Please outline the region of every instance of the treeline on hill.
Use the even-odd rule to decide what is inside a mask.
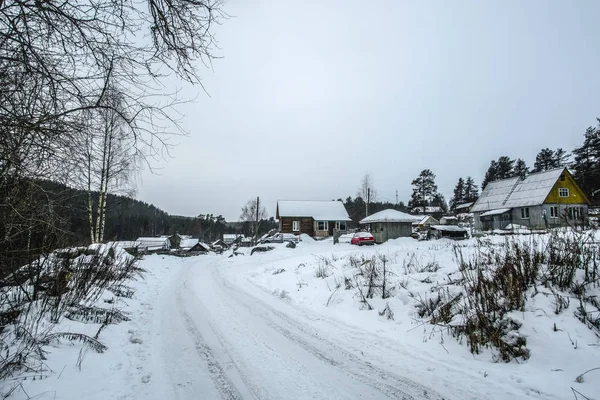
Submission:
[[[51,250],[55,248],[77,245],[86,245],[90,243],[90,224],[87,209],[88,195],[86,191],[72,188],[56,182],[45,180],[18,180],[10,185],[13,191],[0,193],[0,204],[8,204],[8,194],[18,198],[31,209],[42,215],[48,214],[53,216],[52,227],[64,234],[52,235],[50,230],[46,231],[34,225],[27,229],[23,229],[20,235],[13,237],[11,241],[4,244],[3,252],[10,248],[12,252],[28,249]],[[109,194],[107,200],[107,212],[105,234],[105,240],[133,240],[142,236],[151,236],[170,235],[176,233],[187,234],[205,241],[213,241],[227,233],[243,232],[249,228],[242,223],[228,223],[221,215],[203,214],[193,217],[171,215],[156,206],[124,196]],[[261,230],[266,232],[276,226],[275,221],[271,218],[260,222]],[[12,231],[10,225],[0,225],[0,236]],[[98,192],[92,192],[93,200],[97,202]],[[50,236],[54,236],[54,240],[49,240]]]

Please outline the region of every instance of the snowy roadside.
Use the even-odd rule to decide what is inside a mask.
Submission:
[[[375,364],[380,364],[452,397],[455,388],[469,388],[468,392],[481,394],[480,398],[501,399],[509,397],[521,398],[574,399],[572,388],[593,399],[600,390],[600,379],[593,370],[579,383],[575,379],[586,371],[600,366],[600,341],[593,331],[574,316],[577,305],[572,298],[570,307],[557,314],[554,295],[547,290],[531,293],[523,312],[510,313],[511,319],[521,324],[519,334],[526,338],[531,357],[508,362],[496,362],[497,352],[484,347],[479,354],[471,354],[465,338],[456,340],[447,329],[429,323],[419,312],[419,305],[434,302],[440,287],[456,279],[458,267],[454,259],[453,242],[444,240],[421,242],[410,239],[398,239],[379,246],[358,248],[345,243],[334,245],[330,242],[302,242],[295,250],[279,246],[272,252],[230,259],[226,263],[226,277],[241,287],[259,289],[284,306],[307,311],[315,316],[314,327],[326,327],[326,323],[339,323],[372,333],[372,339],[367,338],[357,349]],[[390,277],[388,284],[394,293],[385,300],[375,296],[367,301],[373,309],[369,311],[355,289],[351,264],[366,260],[374,256],[388,258]],[[475,239],[459,243],[467,254],[475,245]],[[373,343],[381,343],[388,348],[387,354],[377,353]],[[497,237],[490,240],[499,245],[506,239]],[[330,331],[331,340],[340,332]],[[452,292],[454,287],[449,285],[443,288]],[[387,304],[392,315],[385,313]],[[527,242],[532,237],[520,237]]]
[[[101,330],[98,340],[107,347],[104,352],[98,353],[79,342],[65,341],[56,342],[44,347],[47,352],[44,364],[45,374],[29,376],[13,393],[10,398],[19,399],[104,399],[171,398],[165,391],[169,389],[162,384],[164,368],[155,366],[162,361],[156,359],[163,356],[155,352],[158,341],[159,324],[164,324],[157,315],[157,310],[163,298],[170,295],[164,291],[169,287],[169,281],[177,276],[176,272],[181,266],[181,259],[154,255],[147,257],[140,262],[140,267],[146,270],[143,276],[127,281],[126,285],[135,291],[131,298],[117,296],[107,291],[103,293],[97,305],[103,307],[111,306],[121,311],[129,320],[114,324],[110,324]],[[57,330],[79,333],[94,336],[99,331],[100,323],[84,323],[64,318]],[[11,383],[7,379],[6,386]]]

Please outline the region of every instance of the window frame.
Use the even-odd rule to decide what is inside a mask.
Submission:
[[[570,192],[569,188],[565,188],[561,187],[559,188],[558,189],[558,193],[560,198],[566,198],[570,197]],[[566,195],[562,195],[565,193],[566,193]]]
[[[316,221],[316,229],[314,230],[324,232],[329,230],[328,225],[328,221]],[[325,229],[320,229],[320,224],[323,224],[323,228]]]
[[[521,219],[530,219],[530,214],[529,207],[522,207],[521,210]]]
[[[300,221],[298,220],[293,220],[292,223],[292,231],[295,232],[299,232],[300,230]]]
[[[335,229],[338,231],[346,231],[347,229],[347,222],[345,221],[336,221],[335,224]],[[344,227],[342,230],[342,223]]]
[[[550,218],[555,218],[555,219],[559,218],[559,213],[558,206],[550,206]]]

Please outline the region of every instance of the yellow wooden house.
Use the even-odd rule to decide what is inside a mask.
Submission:
[[[587,215],[589,200],[586,195],[576,183],[568,169],[560,168],[528,175],[524,179],[517,177],[491,182],[487,184],[478,200],[471,209],[474,216],[475,229],[483,230],[510,229],[511,227],[522,226],[534,229],[541,229],[560,226],[572,226],[584,224],[587,220]]]

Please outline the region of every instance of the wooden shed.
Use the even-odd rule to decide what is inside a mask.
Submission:
[[[388,240],[403,237],[409,237],[412,233],[412,223],[418,219],[413,216],[393,209],[386,209],[371,215],[361,220],[359,224],[368,226],[370,231],[374,238],[376,243],[383,243]]]

